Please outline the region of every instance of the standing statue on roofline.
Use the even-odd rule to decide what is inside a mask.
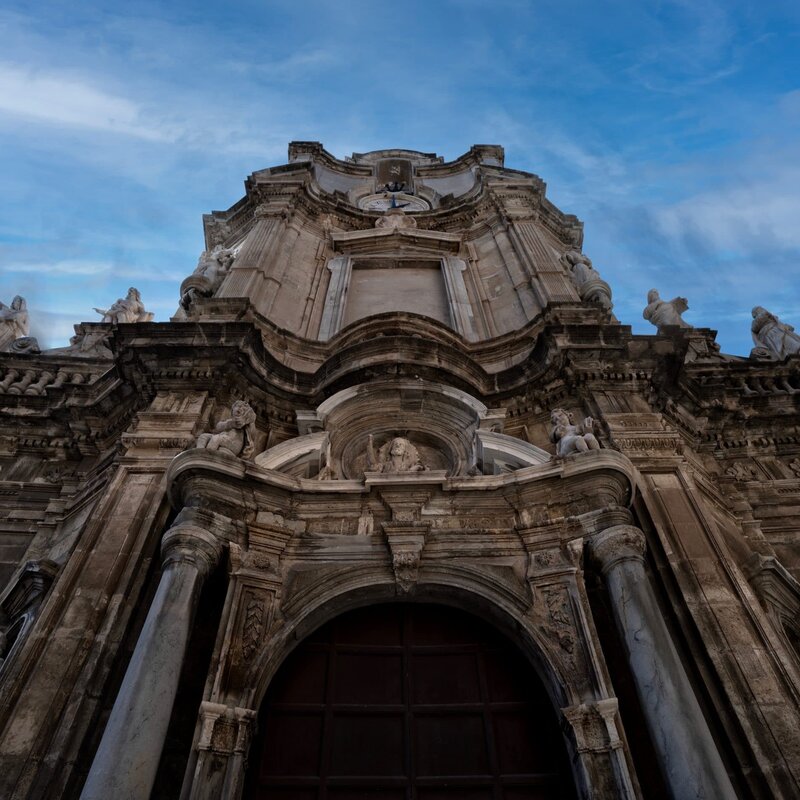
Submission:
[[[800,338],[792,326],[781,322],[779,318],[760,306],[756,306],[752,310],[753,321],[751,327],[752,338],[757,350],[763,348],[779,358],[785,358],[787,355],[800,352]]]
[[[0,301],[0,350],[6,350],[16,340],[28,336],[29,330],[29,318],[26,301],[22,296],[18,295],[12,299],[9,307]]]
[[[683,297],[677,297],[669,301],[665,301],[660,298],[659,292],[655,289],[651,289],[648,293],[647,298],[648,304],[643,311],[643,318],[647,320],[660,329],[665,326],[676,326],[686,328],[693,327],[682,319],[681,314],[689,308],[687,299]]]
[[[145,310],[139,290],[134,287],[130,287],[125,298],[118,298],[108,310],[97,308],[93,310],[102,315],[101,322],[117,324],[122,323],[149,322],[153,320],[153,313]]]

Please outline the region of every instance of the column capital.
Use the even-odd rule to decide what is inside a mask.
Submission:
[[[600,564],[603,573],[605,574],[620,562],[629,561],[636,561],[643,562],[646,549],[646,540],[642,530],[632,525],[623,524],[606,529],[592,536],[589,540],[590,551]]]
[[[184,563],[192,563],[197,567],[203,576],[209,574],[218,563],[223,551],[223,546],[217,537],[204,529],[188,523],[179,523],[174,525],[164,534],[161,544],[162,567],[166,568],[169,564]]]

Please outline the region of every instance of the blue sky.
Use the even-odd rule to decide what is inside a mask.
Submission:
[[[201,213],[228,207],[241,197],[246,174],[284,161],[290,139],[319,140],[336,156],[396,145],[456,157],[475,143],[502,143],[508,166],[534,172],[547,181],[550,200],[585,221],[584,249],[613,288],[617,316],[637,332],[655,332],[641,317],[648,288],[689,297],[688,323],[717,329],[724,352],[748,354],[750,309],[757,303],[800,326],[800,3],[691,0],[672,2],[525,2],[510,0],[283,2],[4,3],[0,7],[0,175],[0,300],[23,293],[32,312],[32,332],[45,346],[65,345],[75,322],[98,319],[91,307],[107,307],[133,283],[158,320],[167,320],[176,308],[179,281],[193,269],[203,245]]]

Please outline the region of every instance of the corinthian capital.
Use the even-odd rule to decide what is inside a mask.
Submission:
[[[604,574],[621,561],[643,561],[646,550],[646,540],[643,532],[639,528],[632,525],[623,524],[606,529],[592,536],[589,541],[590,551],[600,564]]]

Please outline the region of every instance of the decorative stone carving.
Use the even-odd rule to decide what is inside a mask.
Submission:
[[[255,444],[255,425],[256,415],[254,411],[246,401],[239,400],[234,402],[231,408],[232,416],[218,423],[212,432],[203,433],[198,438],[195,447],[215,451],[219,450],[248,460],[253,455]]]
[[[795,458],[790,462],[789,461],[788,466],[794,474],[795,476],[800,477],[800,459]]]
[[[394,207],[390,207],[385,211],[383,215],[376,220],[375,227],[380,229],[417,228],[417,223],[414,217],[406,215],[402,208]]]
[[[604,574],[610,570],[621,561],[632,560],[643,562],[646,549],[646,540],[643,532],[638,528],[632,525],[618,525],[593,536],[590,541],[591,552],[599,563]]]
[[[592,431],[594,422],[591,417],[586,417],[581,425],[573,424],[572,415],[563,409],[557,408],[551,412],[551,422],[553,426],[550,438],[557,446],[557,455],[561,457],[576,453],[600,449],[600,445]]]
[[[246,608],[242,632],[242,655],[245,661],[249,661],[257,649],[263,629],[264,607],[262,599],[258,597],[252,597],[249,602]]]
[[[756,306],[752,310],[753,321],[751,327],[752,338],[757,349],[762,347],[779,358],[783,358],[788,355],[800,352],[800,337],[792,326],[781,322],[779,318],[760,306]]]
[[[572,656],[575,645],[573,620],[568,605],[568,595],[565,590],[555,587],[550,587],[543,590],[543,597],[548,610],[548,621],[554,636],[561,648],[568,656]]]
[[[604,308],[610,311],[613,306],[610,286],[602,279],[598,271],[594,268],[590,259],[578,250],[570,250],[563,256],[562,261],[569,269],[581,299],[599,303]]]
[[[728,475],[740,481],[749,481],[757,479],[758,475],[757,471],[753,466],[747,465],[742,462],[736,462],[725,470],[726,475]]]
[[[395,437],[375,451],[373,435],[369,435],[367,454],[369,471],[384,473],[419,472],[429,469],[421,461],[417,448],[407,439],[403,437]]]
[[[13,299],[9,307],[0,301],[0,350],[10,349],[10,347],[17,339],[28,336],[29,330],[29,318],[26,301],[22,296],[17,295]]]
[[[422,552],[425,544],[425,540],[428,530],[427,526],[412,522],[386,522],[382,526],[386,535],[392,561],[392,568],[399,591],[404,594],[411,593],[417,583]]]
[[[105,310],[95,307],[94,311],[102,315],[102,322],[116,324],[142,322],[151,322],[154,316],[152,312],[147,312],[142,302],[139,290],[134,287],[130,287],[125,298],[119,298],[109,309]]]
[[[8,351],[17,355],[32,355],[40,353],[41,351],[37,338],[28,336],[24,336],[16,339],[7,347]]]
[[[180,304],[187,311],[191,305],[198,296],[208,297],[213,296],[228,273],[236,255],[234,250],[217,245],[211,250],[203,251],[194,272],[182,282],[180,290],[181,297]]]
[[[681,314],[689,308],[687,298],[677,297],[669,301],[660,300],[659,292],[655,289],[651,289],[647,296],[648,304],[643,311],[643,318],[647,320],[660,329],[665,326],[676,326],[686,328],[692,327],[682,319]]]

